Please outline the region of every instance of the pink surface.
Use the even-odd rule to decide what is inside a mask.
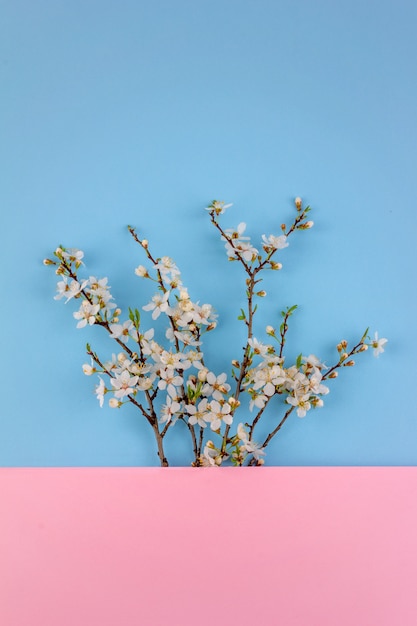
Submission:
[[[415,626],[417,622],[417,468],[260,468],[238,469],[65,468],[59,469],[0,469],[1,510],[0,521],[0,622],[2,626],[215,626],[258,624],[288,626]]]

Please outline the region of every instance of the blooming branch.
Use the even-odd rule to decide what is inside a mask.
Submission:
[[[371,340],[367,329],[359,341],[349,350],[346,339],[337,344],[338,360],[329,368],[314,355],[299,355],[294,363],[286,363],[285,349],[290,318],[298,308],[296,304],[281,311],[282,320],[277,331],[271,324],[266,327],[266,341],[255,334],[255,318],[259,302],[267,293],[259,287],[265,270],[282,270],[282,263],[276,259],[289,244],[288,238],[295,232],[309,230],[314,224],[308,217],[310,207],[304,207],[300,198],[295,198],[296,212],[289,226],[281,225],[281,233],[264,234],[256,247],[246,233],[246,225],[243,221],[233,228],[223,228],[219,220],[231,205],[215,200],[206,208],[212,223],[225,245],[228,260],[242,265],[245,278],[245,309],[241,309],[238,319],[244,324],[246,337],[240,358],[231,360],[233,389],[225,372],[215,372],[206,365],[202,347],[204,335],[217,327],[217,315],[212,305],[193,300],[173,259],[167,256],[158,257],[151,253],[148,240],[140,238],[135,228],[128,226],[129,233],[145,254],[147,265],[139,265],[133,270],[138,278],[152,281],[157,291],[141,308],[157,324],[164,324],[166,342],[156,342],[154,327],[143,328],[141,312],[136,307],[123,317],[122,311],[114,301],[107,278],[83,277],[78,274],[84,266],[84,253],[76,248],[57,247],[53,259],[46,259],[44,263],[54,267],[59,278],[55,299],[78,303],[78,310],[72,312],[78,329],[100,326],[118,346],[118,352],[105,362],[87,343],[87,354],[92,362],[82,365],[85,375],[97,374],[100,379],[95,391],[100,407],[104,406],[105,396],[109,396],[109,408],[119,408],[128,402],[136,407],[153,429],[161,466],[169,466],[164,449],[164,438],[173,426],[180,422],[186,425],[191,437],[194,466],[219,466],[228,460],[234,465],[263,465],[266,448],[293,412],[302,419],[313,409],[323,406],[323,397],[330,392],[324,381],[336,378],[341,368],[355,366],[354,357],[371,347],[376,357],[383,352],[387,339],[375,335]],[[270,432],[261,445],[254,440],[256,426],[267,413],[274,415]],[[236,412],[240,410],[243,394],[247,396],[251,420],[239,423],[234,435],[232,431]],[[209,432],[217,442],[206,438]]]

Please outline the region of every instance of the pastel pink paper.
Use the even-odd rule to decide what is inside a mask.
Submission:
[[[260,468],[237,469],[75,468],[49,469],[0,469],[1,514],[0,519],[0,623],[5,626],[223,626],[227,624],[299,626],[414,626],[417,622],[417,468]]]

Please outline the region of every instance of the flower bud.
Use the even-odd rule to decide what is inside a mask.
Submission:
[[[342,361],[346,360],[348,358],[348,354],[345,352],[341,354],[340,359]]]
[[[270,325],[269,324],[266,328],[266,333],[269,335],[274,336],[275,334],[275,329]]]
[[[301,210],[302,206],[302,199],[300,197],[296,197],[294,201],[296,207],[298,211]]]
[[[338,372],[336,371],[334,371],[330,373],[328,377],[333,379],[338,377]]]
[[[148,240],[144,239],[141,242],[142,247],[146,249],[148,248],[148,244],[149,244]]]
[[[94,367],[88,364],[84,364],[82,367],[83,373],[88,376],[92,375],[96,370]]]
[[[147,268],[142,265],[140,265],[136,268],[135,269],[135,274],[140,277],[146,277],[148,274]]]
[[[232,407],[232,409],[236,408],[240,406],[240,401],[235,399],[234,397],[230,397],[228,400],[228,404]]]
[[[201,382],[205,382],[207,377],[208,371],[210,371],[206,368],[203,368],[198,371],[198,380]]]
[[[341,345],[343,349],[347,349],[346,348],[348,344],[349,343],[345,340],[343,340],[340,342],[340,346]]]
[[[110,408],[119,408],[120,404],[121,404],[115,397],[109,399],[109,404]]]
[[[265,297],[267,294],[267,292],[263,290],[262,290],[258,292],[256,292],[256,295],[260,297]]]
[[[232,360],[232,366],[236,368],[240,368],[240,364],[238,360]]]
[[[223,456],[220,455],[216,456],[214,460],[215,460],[215,464],[218,466],[221,466],[222,462],[222,457]]]
[[[218,323],[213,322],[212,323],[208,325],[206,330],[209,331],[210,331],[216,328],[217,324]]]
[[[284,233],[286,230],[286,225],[287,224],[283,223],[281,225],[281,229]]]
[[[348,362],[344,363],[344,366],[353,366],[355,365],[355,361],[353,360],[349,360]]]
[[[265,460],[261,458],[262,459],[258,459],[257,461],[257,465],[260,466],[264,465],[265,461]]]
[[[272,270],[278,270],[282,269],[282,264],[274,261],[270,261],[270,265]]]
[[[368,350],[368,345],[366,344],[362,344],[362,345],[359,350],[359,352],[362,352]]]
[[[45,258],[43,261],[43,263],[45,266],[50,265],[56,265],[56,263],[52,260]]]

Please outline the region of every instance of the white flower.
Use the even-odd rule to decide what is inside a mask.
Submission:
[[[315,394],[326,395],[329,393],[329,388],[321,383],[322,376],[319,370],[316,370],[311,376],[309,381],[309,385],[311,392]]]
[[[167,338],[172,342],[174,342],[176,338],[184,344],[184,346],[189,346],[196,347],[201,345],[202,341],[197,341],[192,333],[188,331],[174,331],[170,326],[165,333]]]
[[[216,377],[216,375],[212,372],[208,372],[206,377],[206,381],[207,381],[202,390],[202,394],[206,396],[212,395],[215,400],[222,400],[224,395],[230,390],[230,385],[226,383],[227,377],[226,373],[223,373]]]
[[[259,395],[255,395],[253,394],[250,401],[249,408],[252,413],[253,408],[256,407],[260,409],[264,408],[265,405],[268,399],[269,398],[265,395],[261,394]]]
[[[231,412],[231,407],[226,401],[222,406],[218,401],[214,400],[210,403],[210,412],[207,419],[211,422],[211,428],[214,432],[220,429],[222,422],[226,423],[227,425],[231,425],[233,421],[233,417],[230,412]]]
[[[83,372],[85,375],[89,376],[96,372],[96,370],[94,366],[93,362],[91,359],[91,364],[85,364],[82,366]]]
[[[378,332],[375,332],[374,339],[371,343],[370,345],[374,350],[374,355],[376,358],[380,354],[384,352],[384,348],[383,346],[389,341],[385,338],[378,338]]]
[[[109,291],[109,287],[107,284],[108,280],[107,276],[101,279],[97,279],[95,276],[90,276],[88,280],[89,286],[88,292],[92,295],[102,298],[107,299],[111,298]]]
[[[166,399],[166,403],[161,410],[161,414],[160,423],[165,423],[170,421],[175,422],[177,418],[176,413],[180,411],[181,405],[175,400],[173,400],[169,395]]]
[[[171,280],[176,278],[180,276],[180,272],[178,268],[172,259],[167,256],[163,256],[159,261],[155,266],[155,267],[160,273],[163,279],[167,282],[171,282]]]
[[[106,315],[116,308],[116,304],[110,300],[114,299],[113,298],[109,290],[109,286],[107,284],[108,279],[106,278],[98,279],[92,276],[88,280],[90,287],[86,290],[90,296],[93,304],[98,304],[102,311],[102,315]]]
[[[68,248],[70,249],[62,250],[61,248],[61,256],[65,259],[71,263],[76,263],[77,267],[78,267],[82,264],[82,259],[84,255],[83,251],[80,250],[75,248]]]
[[[241,222],[236,229],[226,229],[225,232],[227,237],[222,236],[221,239],[226,241],[225,245],[228,256],[229,259],[242,258],[247,262],[251,262],[255,260],[258,253],[257,249],[251,245],[249,237],[243,235],[246,229],[246,223]]]
[[[145,277],[148,273],[147,269],[143,265],[139,265],[136,269],[135,267],[135,274],[140,277]]]
[[[229,259],[239,258],[243,258],[247,262],[253,262],[256,258],[258,254],[258,250],[251,245],[250,242],[244,241],[237,241],[233,241],[233,246],[226,242],[226,249]]]
[[[163,294],[158,293],[152,297],[152,301],[148,304],[142,307],[144,311],[152,311],[152,319],[157,319],[162,311],[168,313],[169,309],[169,305],[168,300],[170,291],[168,291]]]
[[[285,235],[275,236],[270,234],[268,238],[266,235],[262,235],[263,242],[264,242],[263,246],[266,252],[274,250],[282,249],[288,246],[287,238]]]
[[[165,370],[161,369],[159,373],[160,379],[158,383],[158,388],[162,390],[166,389],[170,396],[174,397],[178,396],[176,387],[180,387],[183,382],[183,378],[175,373],[174,369],[168,366]]]
[[[309,399],[310,397],[308,393],[303,395],[296,396],[294,397],[289,395],[286,399],[287,403],[291,404],[292,406],[297,407],[297,413],[298,417],[305,417],[307,411],[310,410],[311,406]]]
[[[121,398],[133,393],[134,388],[138,381],[138,376],[130,376],[130,374],[126,369],[120,374],[115,373],[115,378],[111,378],[111,384],[115,390],[114,395],[117,398]]]
[[[265,456],[265,452],[260,444],[256,443],[250,439],[248,434],[245,429],[243,423],[239,423],[237,430],[237,434],[239,438],[243,444],[240,449],[245,451],[249,454],[252,454],[255,459],[258,460],[263,456]]]
[[[184,367],[184,363],[182,361],[185,357],[185,355],[179,352],[174,352],[170,351],[162,350],[158,358],[159,361],[166,366],[168,366],[174,369],[188,369],[188,367]]]
[[[310,366],[318,369],[319,370],[328,368],[326,364],[321,362],[315,355],[311,354],[308,356],[302,356],[303,360],[307,366]]]
[[[286,379],[284,371],[279,366],[274,364],[270,365],[269,364],[255,371],[253,378],[254,380],[253,389],[257,390],[262,388],[262,393],[269,397],[275,394],[276,387],[285,383]]]
[[[190,416],[188,420],[189,424],[193,425],[198,424],[203,428],[205,428],[210,420],[209,416],[210,412],[207,404],[207,399],[205,398],[198,403],[198,408],[194,405],[186,405],[186,410],[189,415]]]
[[[214,467],[221,464],[221,456],[211,440],[208,440],[204,448],[203,454],[201,458],[202,464],[205,467]],[[219,459],[218,463],[215,459]]]
[[[100,407],[103,407],[104,399],[104,395],[107,391],[103,380],[100,376],[99,378],[100,382],[97,386],[96,385],[95,392],[99,401]]]
[[[79,282],[74,279],[71,279],[71,282],[68,283],[68,278],[65,276],[63,276],[63,280],[57,283],[57,288],[58,294],[53,298],[56,300],[60,299],[63,297],[67,297],[66,303],[71,299],[79,294],[83,288],[84,289],[88,282],[87,280],[80,284]]]
[[[216,215],[219,215],[224,213],[226,209],[232,206],[232,204],[226,204],[222,201],[220,201],[214,200],[211,205],[205,208],[205,210],[216,213]]]
[[[256,355],[259,355],[263,357],[267,356],[268,352],[272,349],[270,345],[266,345],[259,341],[254,337],[248,340],[248,343]]]
[[[83,300],[80,307],[79,311],[73,313],[74,318],[80,320],[77,324],[76,328],[81,328],[86,326],[87,324],[92,325],[96,322],[96,314],[99,312],[100,308],[99,304],[94,305],[90,304],[87,300]]]
[[[236,229],[225,229],[225,232],[229,239],[236,240],[244,241],[248,241],[250,238],[246,236],[243,236],[244,233],[246,229],[246,223],[244,222],[240,222],[242,223],[239,223]],[[222,236],[222,240],[226,240],[226,238]]]
[[[115,339],[120,339],[123,343],[127,343],[130,337],[135,334],[135,329],[133,324],[131,320],[127,320],[122,324],[110,324],[109,328],[111,332],[109,336]]]
[[[212,305],[208,304],[204,304],[197,308],[197,314],[198,315],[194,314],[194,322],[205,325],[209,325],[216,321],[218,316],[214,311]]]

